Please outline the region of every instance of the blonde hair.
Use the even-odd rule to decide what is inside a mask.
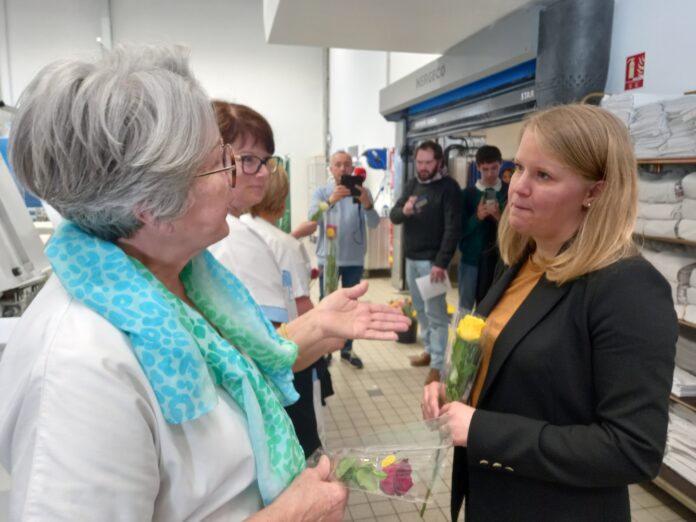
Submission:
[[[285,204],[285,200],[289,192],[289,178],[283,166],[279,164],[276,172],[270,175],[265,194],[261,201],[250,209],[252,216],[256,217],[262,214],[266,216],[275,216],[282,213]]]
[[[533,132],[541,147],[589,182],[603,181],[603,189],[589,208],[584,209],[585,215],[579,229],[556,256],[541,261],[547,278],[560,284],[605,267],[623,258],[636,255],[637,250],[632,237],[637,211],[637,165],[630,136],[625,126],[611,113],[598,107],[587,105],[568,105],[551,108],[534,114],[524,123],[522,132]],[[517,232],[509,225],[508,208],[501,217],[498,234],[501,257],[506,264],[511,265],[520,261],[527,251],[535,249],[534,240],[529,236]]]

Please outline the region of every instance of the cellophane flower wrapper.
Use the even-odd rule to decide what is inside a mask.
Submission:
[[[448,402],[459,401],[468,403],[475,380],[481,363],[483,352],[482,348],[485,332],[485,318],[467,310],[459,309],[453,316],[448,332],[448,338],[442,382],[445,390],[445,395]]]
[[[327,224],[325,233],[326,239],[326,254],[323,277],[323,295],[327,296],[333,292],[338,288],[338,283],[339,277],[337,261],[338,253],[338,226],[331,224]]]
[[[321,454],[327,455],[331,462],[332,478],[343,482],[351,490],[361,491],[368,494],[416,503],[423,503],[432,493],[433,488],[442,483],[439,479],[447,451],[452,445],[451,437],[444,432],[445,422],[441,419],[407,424],[393,430],[355,438],[351,441],[359,444],[339,448],[326,448],[311,458],[316,461]],[[360,440],[371,442],[360,446]]]

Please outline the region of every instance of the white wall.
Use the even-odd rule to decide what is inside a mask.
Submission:
[[[308,206],[307,171],[308,158],[323,153],[322,84],[322,49],[294,46],[266,45],[264,38],[261,2],[242,0],[207,0],[203,2],[193,2],[186,0],[111,0],[114,42],[168,42],[184,43],[192,48],[191,61],[193,70],[211,96],[248,105],[262,113],[268,119],[274,130],[277,152],[291,156],[292,221],[296,224],[305,219]]]
[[[356,144],[362,149],[376,147],[393,147],[395,138],[394,124],[385,120],[379,112],[379,91],[388,84],[399,79],[434,59],[439,55],[339,49],[330,49],[330,129],[332,140],[331,150],[342,149]]]
[[[615,6],[609,72],[606,89],[610,93],[624,92],[626,57],[646,51],[646,62],[644,86],[634,92],[667,93],[679,93],[696,89],[696,69],[693,65],[696,42],[694,38],[693,23],[696,18],[696,2],[692,0],[615,0]]]
[[[330,129],[332,150],[344,149],[353,145],[358,145],[360,149],[387,146],[393,142],[393,124],[386,121],[379,113],[379,90],[387,84],[387,74],[386,53],[379,51],[363,51],[340,49],[330,49]]]
[[[20,93],[38,71],[49,62],[66,57],[82,57],[86,58],[99,56],[100,48],[96,40],[101,34],[101,20],[105,7],[105,0],[58,0],[50,2],[43,0],[0,0],[0,6],[5,8],[0,10],[0,17],[5,17],[4,24],[0,24],[7,31],[0,43],[0,59],[2,67],[3,98],[8,105],[14,105]]]

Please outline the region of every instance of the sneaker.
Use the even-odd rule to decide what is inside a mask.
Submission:
[[[345,352],[341,351],[341,359],[357,369],[362,369],[364,366],[362,360],[351,352]]]

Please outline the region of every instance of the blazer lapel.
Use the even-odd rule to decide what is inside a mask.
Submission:
[[[542,277],[526,299],[509,320],[499,335],[494,345],[489,367],[479,399],[479,405],[485,397],[501,368],[514,349],[532,328],[536,326],[554,307],[558,302],[568,291],[571,285],[566,283],[560,287]],[[490,307],[485,310],[485,314],[490,312],[521,267],[520,263],[510,277],[506,272],[497,283],[504,286],[501,291],[498,284],[494,286],[498,297],[493,296],[493,287],[481,304]],[[488,301],[488,297],[495,298],[491,305]],[[484,310],[480,311],[484,316]]]
[[[523,263],[517,263],[503,272],[497,280],[492,285],[485,296],[477,306],[474,312],[484,317],[488,315],[500,299],[509,285],[522,267]]]

